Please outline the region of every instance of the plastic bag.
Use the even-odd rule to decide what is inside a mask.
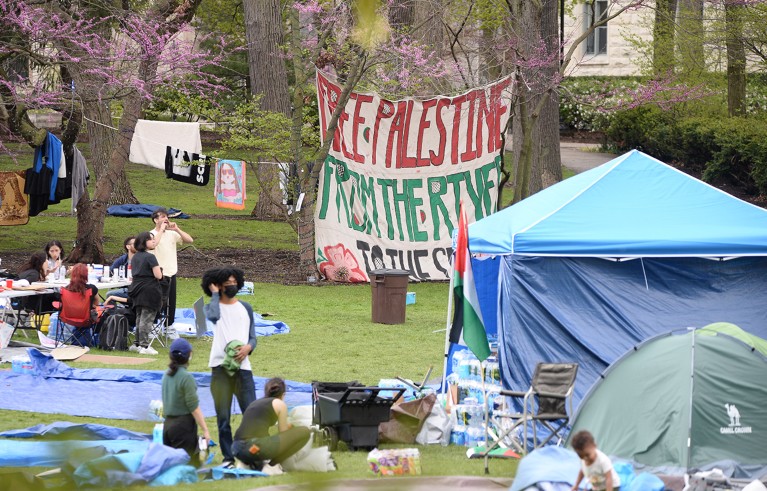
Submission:
[[[450,436],[453,426],[453,422],[440,403],[434,404],[429,415],[424,422],[422,428],[416,436],[416,443],[423,445],[430,444],[440,444],[444,446],[448,445],[450,441]]]

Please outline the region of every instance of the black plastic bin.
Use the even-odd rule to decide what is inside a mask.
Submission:
[[[395,401],[401,397],[405,390],[380,387],[367,387],[359,385],[358,382],[345,383],[325,382],[313,382],[313,423],[321,428],[331,450],[336,450],[338,440],[344,441],[351,450],[364,449],[372,449],[378,445],[378,424],[390,420],[390,410]],[[397,391],[393,397],[386,397],[378,394],[382,391],[388,392]]]
[[[372,295],[372,319],[373,323],[394,324],[400,324],[405,323],[406,301],[409,271],[396,269],[378,269],[370,272],[370,279]]]

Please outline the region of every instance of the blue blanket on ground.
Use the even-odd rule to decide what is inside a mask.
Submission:
[[[150,217],[154,211],[160,207],[159,205],[141,204],[122,204],[120,205],[112,205],[107,208],[107,214],[111,216],[124,217]],[[183,213],[179,210],[174,208],[168,208],[168,216],[171,218],[176,218],[187,219],[191,217],[187,214]]]
[[[147,441],[151,440],[152,436],[144,433],[140,433],[117,427],[91,423],[79,424],[67,422],[55,422],[48,424],[40,424],[23,429],[0,432],[0,438],[54,439],[59,440],[130,440]]]
[[[259,314],[253,311],[253,320],[256,336],[269,336],[279,334],[286,334],[290,332],[289,326],[281,321],[266,320]],[[191,326],[186,332],[180,329],[178,325],[175,325],[177,331],[180,335],[189,336],[187,335],[196,336],[195,320],[194,308],[176,308],[175,324],[187,324]],[[213,337],[213,325],[210,321],[206,319],[207,329],[204,336]]]
[[[4,388],[4,397],[0,398],[0,409],[29,411],[45,413],[61,413],[70,415],[119,419],[144,420],[152,419],[150,415],[150,401],[161,399],[161,381],[164,371],[152,371],[105,369],[75,369],[31,348],[27,351],[35,366],[35,375],[14,373],[10,371],[0,371],[0,383]],[[311,384],[286,380],[287,390],[285,401],[290,406],[311,405]],[[192,372],[199,389],[200,407],[207,418],[216,414],[210,392],[210,373]],[[267,378],[254,376],[257,394],[261,394]],[[233,414],[240,414],[239,406],[233,402]]]

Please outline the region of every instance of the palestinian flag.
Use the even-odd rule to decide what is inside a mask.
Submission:
[[[491,355],[477,295],[472,271],[470,254],[468,248],[468,227],[467,218],[462,202],[461,205],[454,263],[454,317],[449,339],[452,343],[466,345],[481,362]]]

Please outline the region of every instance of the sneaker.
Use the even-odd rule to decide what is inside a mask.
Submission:
[[[128,349],[131,352],[139,352],[140,347],[134,344],[131,344]]]
[[[221,465],[222,468],[227,469],[234,469],[235,467],[235,462],[230,460],[224,460]]]
[[[270,476],[275,476],[279,475],[284,474],[284,470],[280,464],[271,465],[269,464],[264,464],[263,468],[260,470],[264,473]]]
[[[138,353],[144,355],[158,355],[157,351],[151,347],[141,347],[138,349]]]

